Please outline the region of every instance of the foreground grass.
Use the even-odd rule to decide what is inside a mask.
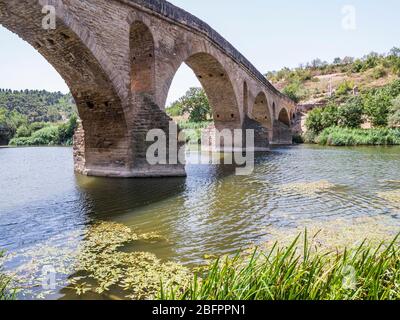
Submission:
[[[3,300],[11,300],[15,298],[15,292],[9,288],[9,287],[11,280],[9,277],[2,273],[2,269],[1,260],[0,261],[0,301]],[[4,253],[5,252],[0,251],[0,259],[3,257]]]
[[[302,244],[299,236],[288,248],[280,248],[276,243],[267,255],[256,250],[250,257],[237,256],[233,258],[219,259],[199,275],[195,275],[189,287],[184,289],[177,287],[162,288],[159,298],[166,300],[320,300],[395,300],[400,299],[400,251],[397,237],[388,245],[382,244],[374,247],[365,242],[355,249],[324,253],[316,251],[314,247],[310,245],[306,234]]]
[[[400,145],[400,130],[398,129],[381,128],[369,129],[352,129],[346,128],[332,127],[326,129],[317,137],[315,142],[322,145],[337,146],[347,146],[370,145]]]

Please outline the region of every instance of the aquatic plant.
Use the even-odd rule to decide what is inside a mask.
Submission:
[[[289,246],[283,247],[276,243],[269,251],[254,250],[250,257],[239,254],[232,258],[217,259],[204,273],[194,275],[190,287],[184,291],[175,286],[164,286],[159,294],[159,299],[206,300],[344,300],[369,299],[373,300],[400,299],[400,250],[397,236],[392,242],[372,246],[364,242],[354,249],[329,252],[313,252],[308,231],[303,234],[302,252],[298,252],[301,236],[297,236]]]
[[[383,192],[379,192],[378,195],[381,198],[387,201],[391,204],[395,206],[400,206],[400,189],[396,190]]]
[[[16,265],[12,273],[15,282],[21,289],[18,296],[39,299],[52,297],[60,291],[68,296],[92,294],[99,295],[109,299],[150,299],[156,296],[162,283],[170,285],[179,285],[184,289],[190,278],[189,270],[177,263],[171,262],[163,262],[152,253],[129,250],[124,251],[127,247],[134,246],[137,241],[154,242],[167,241],[155,233],[137,234],[128,227],[121,224],[110,222],[99,222],[90,226],[82,232],[73,232],[55,237],[46,242],[9,255],[5,258],[6,262]],[[50,289],[42,289],[43,281],[47,281],[43,270],[43,266],[51,266],[55,272],[57,287]]]
[[[319,193],[324,192],[335,187],[335,185],[325,180],[321,180],[323,181],[307,182],[299,182],[282,185],[280,186],[280,190],[283,192],[297,193],[298,194],[308,196],[313,196]]]

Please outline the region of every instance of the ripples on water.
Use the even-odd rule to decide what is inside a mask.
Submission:
[[[174,259],[186,263],[200,262],[205,254],[224,254],[252,244],[256,244],[268,238],[268,226],[287,228],[297,226],[301,220],[313,219],[346,218],[385,215],[398,222],[400,210],[399,205],[378,197],[378,193],[400,189],[400,148],[323,148],[315,146],[301,146],[286,148],[277,148],[268,153],[257,155],[254,173],[248,176],[235,176],[234,166],[189,165],[187,169],[188,178],[118,180],[77,176],[73,173],[72,152],[71,148],[46,148],[0,149],[0,247],[12,251],[43,242],[55,236],[72,231],[84,230],[88,224],[101,220],[112,221],[124,224],[141,233],[154,231],[168,238],[169,242],[162,245],[149,245],[134,249],[154,252],[161,259]],[[282,188],[286,185],[312,183],[321,181],[329,182],[333,187],[311,194],[304,194],[293,188]]]

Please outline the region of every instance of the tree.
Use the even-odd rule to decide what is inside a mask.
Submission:
[[[306,93],[306,92],[303,86],[299,80],[294,80],[286,86],[283,90],[284,95],[285,94],[291,99],[295,102],[298,103],[301,99],[305,97]]]
[[[323,124],[323,119],[322,110],[321,108],[317,108],[309,112],[306,120],[306,124],[307,130],[315,134],[319,133],[325,128]]]
[[[343,127],[352,128],[359,128],[363,122],[363,112],[364,110],[362,102],[360,98],[355,98],[350,100],[346,103],[338,108],[338,122],[339,126]]]
[[[336,65],[341,65],[342,63],[342,59],[339,57],[338,57],[334,59],[333,64]]]
[[[400,95],[392,101],[392,105],[390,109],[389,121],[389,126],[393,128],[398,127],[400,127]]]
[[[388,115],[389,111],[392,101],[392,97],[386,93],[387,90],[380,89],[382,90],[374,90],[366,94],[364,98],[364,107],[367,114],[370,118],[373,125],[379,127],[386,126],[388,123]]]
[[[189,114],[189,122],[201,122],[209,120],[212,116],[212,114],[208,99],[205,92],[202,88],[190,88],[182,98],[172,104],[172,105],[175,110],[181,110],[182,114],[187,113]]]

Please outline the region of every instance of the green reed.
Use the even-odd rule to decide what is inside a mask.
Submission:
[[[15,298],[15,290],[10,289],[11,278],[3,273],[1,262],[1,258],[3,257],[4,253],[3,251],[0,251],[0,300],[11,300]]]
[[[308,300],[400,300],[400,250],[398,244],[399,235],[389,244],[382,243],[378,246],[374,246],[365,241],[358,247],[353,249],[334,252],[319,252],[309,242],[306,231],[302,244],[300,234],[290,246],[281,249],[277,242],[267,254],[256,249],[250,257],[238,254],[234,257],[226,258],[217,260],[203,272],[194,275],[189,287],[181,288],[177,286],[161,289],[159,298],[163,300]]]

